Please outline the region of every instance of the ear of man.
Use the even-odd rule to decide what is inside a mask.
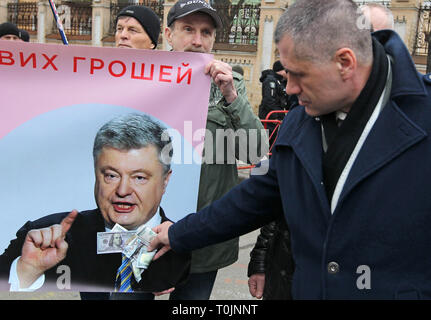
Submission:
[[[353,75],[357,67],[357,61],[355,53],[349,48],[341,48],[336,51],[335,56],[334,58],[339,71],[340,75],[344,81],[349,80]]]

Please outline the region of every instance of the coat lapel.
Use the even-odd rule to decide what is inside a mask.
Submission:
[[[390,100],[382,111],[367,138],[351,170],[337,205],[340,205],[343,200],[354,188],[359,183],[420,141],[427,136],[426,132],[412,121],[397,105],[395,101],[409,97],[411,105],[421,104],[420,100],[414,100],[427,95],[424,84],[417,71],[410,55],[403,43],[395,32],[384,30],[386,31],[379,31],[373,34],[384,46],[386,52],[394,60],[391,64],[392,70],[392,87]]]
[[[328,200],[326,196],[325,189],[323,184],[322,159],[322,155],[323,151],[322,146],[322,138],[321,123],[320,121],[309,116],[303,111],[304,115],[303,121],[296,127],[290,127],[287,122],[288,129],[283,132],[283,134],[278,137],[279,140],[277,144],[279,146],[287,146],[291,147],[307,173],[318,195],[320,204],[327,220],[330,216],[330,209]]]
[[[342,192],[337,206],[339,206],[345,197],[362,181],[387,164],[427,136],[426,132],[410,120],[393,101],[387,105],[383,110],[366,140],[352,168]]]

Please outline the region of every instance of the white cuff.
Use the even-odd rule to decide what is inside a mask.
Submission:
[[[32,285],[27,288],[25,288],[21,289],[20,286],[17,269],[17,263],[20,257],[20,256],[15,259],[11,265],[9,278],[10,290],[12,292],[16,291],[21,292],[32,292],[41,288],[45,281],[45,277],[43,273]]]

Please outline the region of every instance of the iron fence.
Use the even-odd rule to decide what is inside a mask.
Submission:
[[[37,2],[15,3],[7,3],[7,21],[13,23],[22,29],[29,31],[37,31]]]
[[[418,22],[416,32],[416,39],[413,48],[413,55],[418,55],[427,56],[428,54],[429,43],[430,39],[431,23],[430,15],[431,11],[431,3],[426,2],[419,7],[418,16]]]
[[[58,13],[63,25],[65,33],[72,36],[80,36],[91,35],[92,29],[92,1],[63,1],[56,6]],[[58,33],[58,30],[55,22],[54,22],[52,30],[53,33]]]
[[[221,43],[235,45],[252,45],[257,47],[260,17],[260,4],[233,4],[223,5],[214,4],[213,6],[217,11],[222,21],[223,25],[222,29],[217,31],[216,39],[215,43]]]
[[[371,0],[354,0],[355,3],[359,6],[360,6],[371,3],[377,3],[383,5],[387,7],[390,7],[391,5],[391,0],[383,0],[379,1]]]

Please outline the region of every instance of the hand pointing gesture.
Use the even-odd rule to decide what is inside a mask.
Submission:
[[[31,230],[28,232],[23,245],[21,257],[18,261],[17,268],[21,288],[25,288],[29,286],[43,274],[47,270],[55,266],[65,258],[68,249],[68,245],[65,239],[66,234],[71,227],[78,214],[78,210],[73,210],[62,220],[60,224],[56,224],[46,228]]]

